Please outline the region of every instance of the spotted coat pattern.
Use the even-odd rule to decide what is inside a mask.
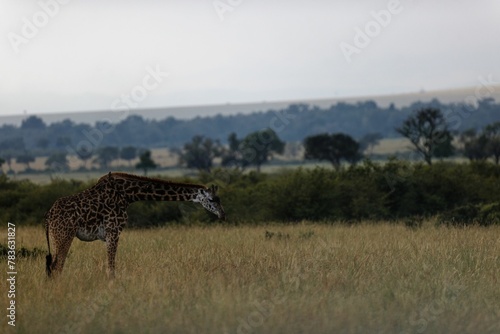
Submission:
[[[61,273],[74,236],[83,241],[89,241],[100,240],[106,243],[108,262],[108,274],[114,278],[116,253],[120,234],[127,222],[127,207],[133,202],[146,200],[157,201],[190,201],[199,203],[207,210],[215,214],[221,219],[225,219],[225,214],[219,198],[216,194],[217,190],[215,186],[208,188],[201,185],[170,182],[165,180],[149,178],[123,173],[114,172],[100,178],[95,185],[77,194],[58,199],[47,213],[45,217],[45,224],[49,254],[47,258],[47,273],[50,277],[54,273]],[[55,256],[53,262],[50,249],[51,239],[55,248]]]

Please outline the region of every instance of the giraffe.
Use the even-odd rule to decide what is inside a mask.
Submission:
[[[46,270],[49,277],[62,271],[70,247],[75,236],[82,241],[92,242],[98,239],[106,243],[108,266],[108,274],[112,279],[115,275],[115,260],[118,242],[120,234],[127,222],[127,207],[133,202],[146,200],[159,201],[189,201],[201,204],[206,210],[215,214],[220,220],[225,220],[225,213],[217,195],[217,187],[213,185],[209,188],[195,184],[179,183],[118,172],[112,172],[100,178],[95,185],[79,193],[58,199],[52,206],[45,216],[45,225],[48,248],[48,254],[46,258]],[[53,261],[50,249],[50,238],[55,246],[55,257]]]

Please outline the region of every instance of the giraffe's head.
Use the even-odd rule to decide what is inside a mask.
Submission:
[[[225,213],[220,201],[220,199],[217,195],[218,186],[213,185],[208,188],[200,188],[196,197],[194,201],[199,203],[208,211],[218,216],[218,219],[225,220]]]

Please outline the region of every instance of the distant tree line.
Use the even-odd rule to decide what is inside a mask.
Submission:
[[[500,121],[487,125],[478,134],[474,129],[470,129],[461,134],[457,144],[461,143],[463,147],[457,148],[453,142],[455,138],[445,116],[439,109],[430,107],[416,110],[405,120],[395,130],[410,141],[417,158],[422,158],[427,164],[431,165],[434,158],[445,158],[453,156],[458,152],[464,155],[472,161],[479,161],[493,158],[498,166],[500,159]],[[238,139],[235,133],[230,134],[227,140],[229,144],[226,148],[217,141],[199,136],[195,136],[192,141],[186,144],[181,154],[182,160],[190,167],[209,172],[213,165],[214,158],[218,157],[222,158],[221,166],[225,167],[232,166],[245,167],[253,164],[259,169],[262,164],[267,162],[272,153],[282,153],[285,145],[273,130],[269,129],[258,132],[253,132],[242,140]],[[354,165],[364,157],[364,153],[381,139],[381,134],[368,134],[358,141],[346,133],[322,133],[306,137],[302,142],[305,149],[304,159],[330,162],[334,168],[338,170],[343,162]]]
[[[292,105],[284,110],[224,117],[203,118],[207,125],[203,130],[182,142],[182,146],[168,146],[178,154],[181,165],[209,172],[217,158],[222,167],[234,166],[243,168],[254,166],[259,170],[261,165],[268,161],[276,154],[283,154],[285,143],[291,138],[302,143],[305,150],[304,159],[329,161],[337,170],[343,161],[355,165],[381,138],[396,134],[408,138],[417,156],[431,165],[433,158],[443,158],[460,154],[472,160],[485,160],[491,158],[498,164],[500,159],[500,106],[489,98],[478,101],[478,106],[453,105],[443,105],[436,100],[426,105],[418,103],[411,106],[425,105],[408,113],[405,108],[399,110],[392,106],[386,109],[380,108],[372,101],[352,105],[340,103],[328,110],[302,105]],[[177,143],[194,129],[199,129],[196,125],[202,118],[185,121],[168,118],[162,121],[147,121],[138,116],[132,116],[115,125],[98,122],[95,127],[85,124],[74,124],[68,120],[47,125],[37,116],[31,116],[24,120],[19,128],[7,125],[0,128],[0,165],[6,163],[10,171],[13,159],[26,166],[28,172],[36,156],[47,156],[46,167],[50,170],[68,170],[67,155],[76,155],[82,162],[82,168],[87,169],[96,164],[102,169],[108,169],[111,162],[123,158],[131,168],[131,161],[141,155],[139,168],[145,172],[157,166],[147,149],[161,142],[146,139],[160,132],[158,126],[165,127],[165,136],[172,139],[171,143]],[[351,129],[356,135],[367,121],[380,115],[391,116],[384,122],[385,132],[369,132],[357,137],[345,130]],[[242,129],[248,128],[249,124],[243,123],[231,128],[231,123],[260,117],[267,114],[267,126],[245,133],[240,139]],[[174,138],[170,132],[177,125],[183,124],[184,134]],[[225,124],[215,136],[204,135],[213,131],[210,125]],[[331,115],[339,116],[335,123],[331,123]],[[301,131],[308,135],[299,138],[295,136]],[[480,122],[482,127],[467,127]],[[355,123],[359,125],[355,132],[352,127]],[[112,145],[119,138],[121,145]],[[490,123],[484,122],[495,118],[499,119]],[[377,129],[376,124],[365,129]],[[290,130],[295,129],[295,135],[291,137]],[[391,129],[386,127],[397,121]],[[342,131],[335,131],[343,124]],[[375,117],[374,109],[380,114]],[[481,122],[475,118],[482,116]],[[221,136],[231,130],[226,137]],[[435,106],[444,106],[447,110]]]
[[[103,119],[93,124],[76,124],[70,120],[46,124],[38,116],[31,116],[25,119],[20,126],[4,125],[0,128],[0,152],[8,150],[27,150],[37,155],[48,155],[48,151],[57,151],[70,149],[77,152],[95,150],[101,146],[113,146],[117,147],[132,146],[147,148],[165,147],[172,148],[179,148],[196,136],[212,138],[226,144],[228,136],[233,132],[241,136],[270,127],[286,142],[298,142],[309,136],[321,133],[344,133],[358,140],[369,134],[380,133],[387,139],[401,136],[395,129],[416,110],[427,108],[439,109],[443,112],[451,130],[462,132],[469,129],[480,129],[489,124],[500,121],[500,105],[489,97],[478,101],[476,105],[457,103],[444,104],[437,100],[426,103],[418,102],[399,108],[392,104],[383,108],[372,101],[368,101],[351,104],[340,102],[328,108],[323,108],[302,104],[295,104],[281,110],[273,110],[226,116],[201,117],[185,120],[168,117],[162,120],[149,120],[137,115],[132,115],[116,124],[111,124]]]
[[[97,149],[95,156],[91,153],[78,155],[77,156],[82,162],[81,170],[89,170],[94,169],[89,165],[89,161],[93,164],[98,164],[98,169],[105,170],[109,170],[110,163],[118,159],[124,160],[128,162],[128,168],[134,168],[142,170],[145,176],[149,170],[153,169],[158,166],[151,157],[151,150],[140,150],[132,146],[128,146],[120,149],[116,147],[105,146]],[[70,170],[68,158],[68,154],[62,150],[49,155],[45,161],[46,172],[66,172]],[[5,158],[0,158],[0,169],[4,163],[8,165],[8,173],[13,173],[12,168],[12,160],[15,159],[17,163],[26,165],[25,172],[34,172],[29,163],[35,162],[35,156],[26,151],[16,157],[7,154]],[[139,162],[133,167],[131,161],[139,157]]]

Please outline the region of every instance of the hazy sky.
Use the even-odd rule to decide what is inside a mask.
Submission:
[[[385,94],[460,87],[477,85],[479,76],[491,75],[500,83],[500,0],[442,0],[361,1],[249,0],[143,1],[51,0],[28,1],[0,0],[0,115],[19,114],[26,110],[28,114],[121,108],[128,106],[136,108],[340,97]]]

